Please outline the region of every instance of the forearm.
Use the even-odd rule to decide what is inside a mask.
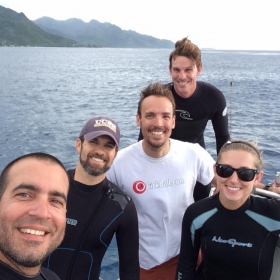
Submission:
[[[258,182],[260,183],[255,184],[255,187],[261,189],[266,190],[280,194],[280,188],[275,186],[272,182],[272,184],[265,184]]]
[[[118,227],[116,235],[117,242],[119,254],[119,265],[120,279],[125,280],[139,280],[140,275],[139,256],[139,241],[138,222],[136,210],[134,205],[132,201],[130,201],[123,214],[122,220]]]
[[[195,278],[195,269],[189,269],[180,259],[177,266],[177,268],[175,280],[194,280]]]

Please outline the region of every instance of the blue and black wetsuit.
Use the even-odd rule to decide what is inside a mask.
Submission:
[[[56,274],[51,271],[47,269],[42,267],[39,273],[35,276],[26,276],[16,271],[4,263],[0,261],[0,280],[60,280]]]
[[[223,207],[219,199],[219,193],[213,197],[199,201],[189,206],[184,215],[182,227],[182,232],[181,247],[176,276],[176,280],[192,280],[196,279],[223,280],[257,280],[266,280],[270,279],[272,269],[274,253],[280,231],[280,201],[255,196],[251,196],[241,207],[236,210],[229,210]],[[198,254],[200,247],[202,251],[203,261],[197,271],[196,267]]]
[[[105,253],[114,235],[116,235],[119,257],[119,271],[120,279],[125,280],[139,280],[139,261],[138,254],[139,246],[138,223],[136,210],[133,201],[121,190],[107,179],[97,185],[91,186],[86,185],[73,180],[75,170],[69,170],[70,186],[67,204],[67,223],[65,237],[62,243],[57,250],[52,253],[44,263],[44,265],[56,273],[61,279],[74,280],[95,280],[99,279],[100,269],[101,263]]]
[[[222,92],[212,85],[201,81],[197,81],[196,89],[192,95],[188,98],[183,98],[176,93],[173,83],[167,84],[169,85],[174,97],[176,105],[176,116],[175,127],[172,131],[170,138],[193,143],[198,143],[205,149],[204,132],[208,121],[211,120],[214,131],[216,140],[216,149],[218,153],[222,146],[230,137],[228,127],[228,120],[225,97]],[[199,183],[197,183],[194,192],[194,197],[196,201],[200,199],[208,196],[210,185],[207,189]],[[138,140],[144,139],[140,130],[140,132]]]

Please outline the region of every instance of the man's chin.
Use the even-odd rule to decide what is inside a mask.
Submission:
[[[184,84],[185,85],[177,83],[175,84],[177,85],[174,84],[175,91],[178,93],[182,93],[182,94],[187,92],[190,88],[190,83]]]
[[[166,142],[158,142],[152,141],[148,141],[148,143],[152,148],[156,149],[160,149],[165,143]]]
[[[99,168],[93,167],[95,168],[89,167],[83,169],[90,175],[93,176],[99,176],[105,173],[109,170],[109,166],[104,166],[103,168]]]

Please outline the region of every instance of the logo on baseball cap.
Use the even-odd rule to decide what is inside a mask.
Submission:
[[[94,117],[87,121],[87,122],[82,129],[80,133],[79,137],[84,137],[85,141],[90,141],[100,136],[105,135],[110,136],[114,141],[119,148],[120,136],[120,131],[118,125],[111,119],[107,117]]]

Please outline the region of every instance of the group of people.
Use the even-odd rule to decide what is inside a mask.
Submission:
[[[280,201],[267,199],[250,195],[254,186],[264,187],[260,182],[263,175],[261,154],[254,144],[246,141],[230,141],[226,103],[222,93],[212,85],[195,80],[202,70],[201,51],[187,37],[175,43],[175,50],[170,54],[169,69],[172,80],[171,84],[152,83],[141,91],[136,118],[140,131],[138,142],[120,150],[120,132],[118,124],[108,117],[93,117],[85,123],[76,142],[76,147],[79,157],[76,167],[67,171],[58,159],[46,153],[33,153],[18,158],[6,166],[0,176],[0,279],[65,280],[99,279],[101,263],[105,253],[114,235],[116,236],[119,258],[119,275],[121,280],[244,279],[269,279],[272,270],[273,256],[280,230]],[[212,121],[217,147],[217,161],[206,151],[203,134],[208,120]],[[217,190],[214,196],[208,197],[210,185],[215,185]]]

